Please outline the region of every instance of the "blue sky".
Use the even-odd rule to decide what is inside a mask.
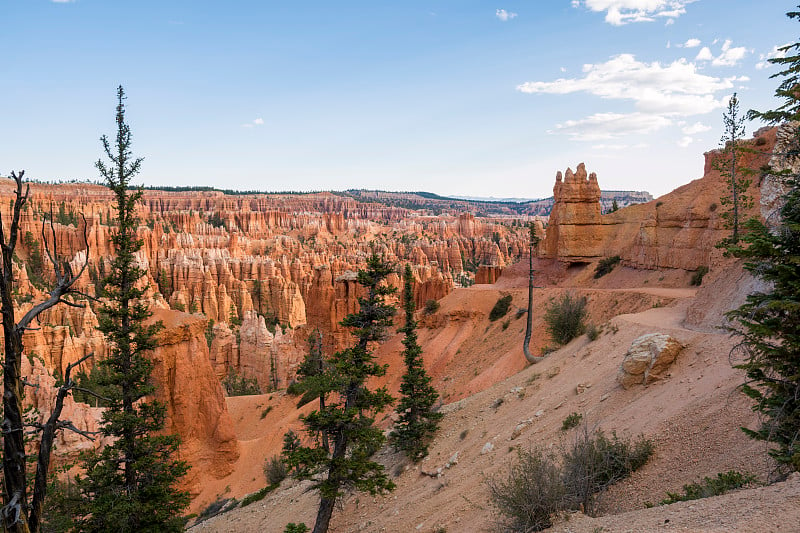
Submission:
[[[543,197],[551,195],[555,173],[584,161],[605,189],[636,189],[661,194],[702,175],[703,152],[719,146],[722,110],[728,96],[736,90],[744,109],[774,107],[775,67],[763,64],[775,46],[796,41],[797,25],[784,16],[793,2],[736,0],[525,0],[492,2],[473,0],[298,2],[243,1],[0,0],[3,29],[0,53],[0,174],[23,168],[38,179],[97,179],[93,163],[101,156],[100,135],[114,133],[115,87],[125,86],[135,154],[146,158],[138,181],[150,185],[207,185],[226,188],[270,190],[321,190],[355,188],[432,191],[440,194],[507,197]],[[749,124],[748,134],[761,125]]]

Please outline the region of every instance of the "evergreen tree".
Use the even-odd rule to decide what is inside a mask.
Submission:
[[[750,150],[741,144],[745,133],[744,124],[744,118],[739,111],[739,102],[735,92],[729,100],[727,111],[723,114],[723,121],[725,130],[721,140],[724,152],[723,158],[717,162],[716,167],[727,180],[728,193],[720,199],[721,204],[728,208],[721,214],[732,231],[731,235],[720,243],[720,246],[736,245],[741,237],[741,230],[743,225],[742,211],[752,206],[752,200],[745,194],[752,181],[747,177],[753,172],[746,168],[740,168],[742,154]]]
[[[422,350],[417,341],[417,323],[414,317],[416,307],[414,302],[412,285],[413,275],[410,265],[406,265],[404,276],[403,307],[405,314],[405,323],[399,331],[404,334],[403,342],[405,349],[403,353],[406,367],[406,372],[403,377],[400,389],[402,397],[396,409],[399,419],[390,435],[390,440],[396,449],[403,451],[411,460],[418,461],[427,455],[428,444],[438,427],[442,414],[432,410],[439,396],[423,366]]]
[[[728,314],[738,322],[737,333],[743,337],[740,347],[746,357],[738,367],[746,371],[748,380],[742,390],[756,402],[752,408],[760,414],[761,426],[755,430],[744,429],[750,437],[776,444],[768,453],[776,459],[780,470],[800,470],[800,267],[800,176],[789,170],[771,169],[772,174],[785,182],[788,189],[777,226],[769,228],[759,220],[750,220],[741,246],[731,248],[735,254],[748,260],[744,268],[769,283],[770,289],[749,295],[744,305]],[[787,56],[769,60],[783,67],[782,71],[772,76],[785,77],[775,94],[785,102],[775,110],[763,112],[751,111],[748,116],[773,123],[788,121],[794,132],[795,141],[785,155],[795,159],[800,153],[800,128],[800,95],[797,90],[800,70],[800,41],[780,48]],[[800,12],[789,12],[789,18],[800,19]]]
[[[396,310],[385,302],[385,298],[396,291],[386,284],[386,279],[393,271],[393,266],[375,253],[368,258],[366,269],[358,271],[357,281],[366,291],[366,296],[359,298],[359,311],[346,316],[341,325],[350,329],[357,341],[355,345],[335,353],[322,373],[305,379],[314,381],[313,390],[326,396],[325,409],[315,410],[302,419],[308,433],[315,441],[308,447],[295,442],[284,449],[287,464],[298,478],[318,480],[314,488],[319,489],[321,498],[313,533],[327,532],[335,503],[343,488],[353,488],[374,494],[395,488],[382,466],[370,459],[385,441],[383,434],[374,424],[374,414],[379,413],[391,403],[392,399],[385,387],[372,391],[365,385],[368,377],[385,375],[386,366],[375,364],[371,346],[376,342],[384,339]],[[332,447],[330,452],[320,444],[319,435],[326,435]]]
[[[142,158],[132,158],[130,127],[125,123],[124,90],[120,85],[117,92],[116,124],[117,128],[116,142],[113,147],[105,135],[101,139],[110,167],[101,160],[95,164],[116,199],[117,227],[112,239],[116,253],[109,275],[103,280],[102,295],[107,300],[100,310],[99,328],[110,342],[110,354],[98,364],[103,369],[98,378],[107,396],[107,407],[103,414],[102,434],[115,440],[98,452],[90,452],[84,456],[85,475],[79,483],[85,502],[84,516],[78,527],[83,531],[158,532],[183,531],[181,513],[189,503],[188,494],[175,486],[188,469],[185,462],[174,459],[179,443],[177,436],[156,434],[164,429],[166,410],[162,403],[149,398],[155,391],[150,378],[152,363],[144,354],[155,347],[155,336],[161,325],[144,323],[151,314],[147,304],[141,300],[146,288],[141,281],[146,272],[138,266],[135,254],[143,246],[136,234],[137,224],[134,207],[142,194],[141,190],[132,193],[129,188],[131,178],[139,172]]]

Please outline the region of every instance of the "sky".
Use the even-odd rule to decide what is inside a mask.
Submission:
[[[719,147],[723,111],[731,94],[737,92],[743,109],[773,109],[776,67],[765,62],[781,45],[797,41],[797,23],[784,16],[797,2],[738,0],[436,0],[310,1],[0,0],[0,73],[0,176],[19,169],[39,180],[100,179],[94,164],[102,154],[100,135],[113,136],[116,87],[123,84],[135,155],[144,157],[142,172],[133,182],[149,185],[194,185],[245,190],[296,191],[360,188],[488,197],[543,198],[551,195],[556,172],[584,162],[605,190],[646,190],[657,196],[702,176],[704,152]],[[762,125],[749,122],[748,135]]]

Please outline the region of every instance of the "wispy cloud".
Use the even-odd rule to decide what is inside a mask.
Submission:
[[[771,66],[770,59],[785,58],[787,54],[787,50],[780,50],[791,44],[789,43],[783,45],[777,46],[773,46],[772,50],[766,53],[759,55],[759,62],[755,65],[756,69],[762,70]]]
[[[256,126],[260,126],[264,125],[264,121],[263,118],[259,117],[250,122],[242,124],[242,127],[248,128],[252,128]]]
[[[724,106],[724,97],[718,97],[716,93],[732,89],[735,82],[744,80],[736,77],[723,78],[706,75],[699,72],[696,65],[683,58],[668,64],[640,62],[632,54],[621,54],[599,64],[587,64],[583,66],[583,76],[572,78],[560,78],[553,81],[532,81],[517,86],[518,91],[530,94],[560,94],[585,93],[605,99],[631,101],[636,109],[628,113],[596,113],[583,119],[566,121],[556,125],[550,132],[566,134],[575,140],[602,140],[619,138],[627,135],[652,133],[668,126],[685,124],[677,120],[682,117],[704,114]],[[703,126],[699,124],[689,128],[697,129]]]
[[[692,135],[703,132],[711,130],[711,127],[703,124],[700,122],[696,122],[695,124],[689,125],[682,127],[682,132],[687,135]]]
[[[676,144],[680,147],[685,148],[687,147],[694,142],[694,138],[693,138],[689,136],[685,136],[678,140]]]
[[[719,55],[714,56],[709,47],[703,47],[698,53],[695,59],[697,61],[711,61],[711,65],[716,67],[729,66],[734,66],[745,57],[748,51],[745,47],[732,47],[732,41],[728,39],[723,42]],[[713,44],[719,41],[715,40]]]
[[[504,9],[496,9],[496,17],[500,20],[504,22],[508,21],[517,17],[517,13],[507,11]]]
[[[677,45],[678,47],[691,48],[695,48],[701,45],[701,40],[696,38],[689,38],[685,43]]]
[[[610,24],[618,26],[638,22],[651,22],[659,18],[667,18],[667,25],[676,18],[686,13],[685,6],[697,0],[572,0],[571,4],[574,8],[583,6],[594,12],[606,12],[605,21]]]

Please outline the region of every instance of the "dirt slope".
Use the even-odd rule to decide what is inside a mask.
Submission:
[[[525,368],[521,347],[525,321],[511,312],[506,319],[491,324],[486,317],[500,294],[513,294],[516,307],[525,304],[524,276],[504,275],[496,285],[455,291],[443,299],[439,313],[424,320],[420,336],[428,366],[445,400],[443,423],[428,458],[415,466],[384,450],[379,457],[393,475],[398,489],[386,496],[350,495],[334,517],[332,531],[434,531],[441,526],[450,531],[486,531],[494,521],[484,485],[485,477],[503,474],[518,448],[564,446],[574,435],[560,430],[563,419],[572,412],[581,413],[590,426],[631,436],[642,433],[656,443],[656,455],[642,470],[607,493],[604,506],[606,512],[620,513],[644,508],[646,503],[663,500],[666,490],[677,491],[684,484],[731,469],[750,472],[765,480],[770,470],[762,445],[747,439],[739,428],[757,424],[748,402],[736,389],[743,376],[728,363],[733,341],[725,332],[687,323],[687,311],[714,299],[714,293],[733,300],[739,295],[720,290],[724,284],[741,282],[739,266],[731,264],[698,293],[661,272],[636,273],[631,277],[642,284],[636,288],[619,279],[609,288],[571,288],[589,298],[590,320],[604,327],[601,336],[592,343],[584,336],[548,356],[544,362]],[[195,527],[197,531],[281,531],[288,521],[313,523],[318,498],[306,485],[288,481],[263,501],[214,518]],[[668,333],[686,345],[665,381],[624,391],[615,380],[624,353],[637,336],[655,332]],[[270,433],[289,423],[289,410],[275,407],[261,422],[258,410],[244,408],[246,400],[236,399],[229,406],[243,437],[255,437],[269,426]],[[611,517],[608,522],[571,519],[557,531],[571,531],[570,527],[604,527],[603,531],[648,531],[655,517],[693,515],[698,507],[681,505],[641,512],[641,528],[617,529]],[[582,269],[553,275],[558,287],[537,289],[535,301],[544,302],[566,290],[578,280],[586,286],[586,272]],[[713,532],[738,524],[748,531],[747,512],[727,515],[717,528],[714,516],[703,518],[702,526]],[[739,499],[755,512],[781,491],[764,489],[762,496]],[[380,349],[380,360],[393,363],[399,361],[400,344],[396,338]],[[265,483],[258,475],[261,465],[254,452],[247,479],[254,491]],[[251,445],[262,453],[278,438],[273,435],[256,438]],[[534,351],[547,344],[543,325],[537,320]],[[796,487],[777,499],[791,500],[798,491]],[[400,371],[388,377],[391,386],[396,387]],[[425,475],[443,468],[440,477]],[[659,277],[669,286],[657,286]],[[244,445],[242,457],[249,457]]]

